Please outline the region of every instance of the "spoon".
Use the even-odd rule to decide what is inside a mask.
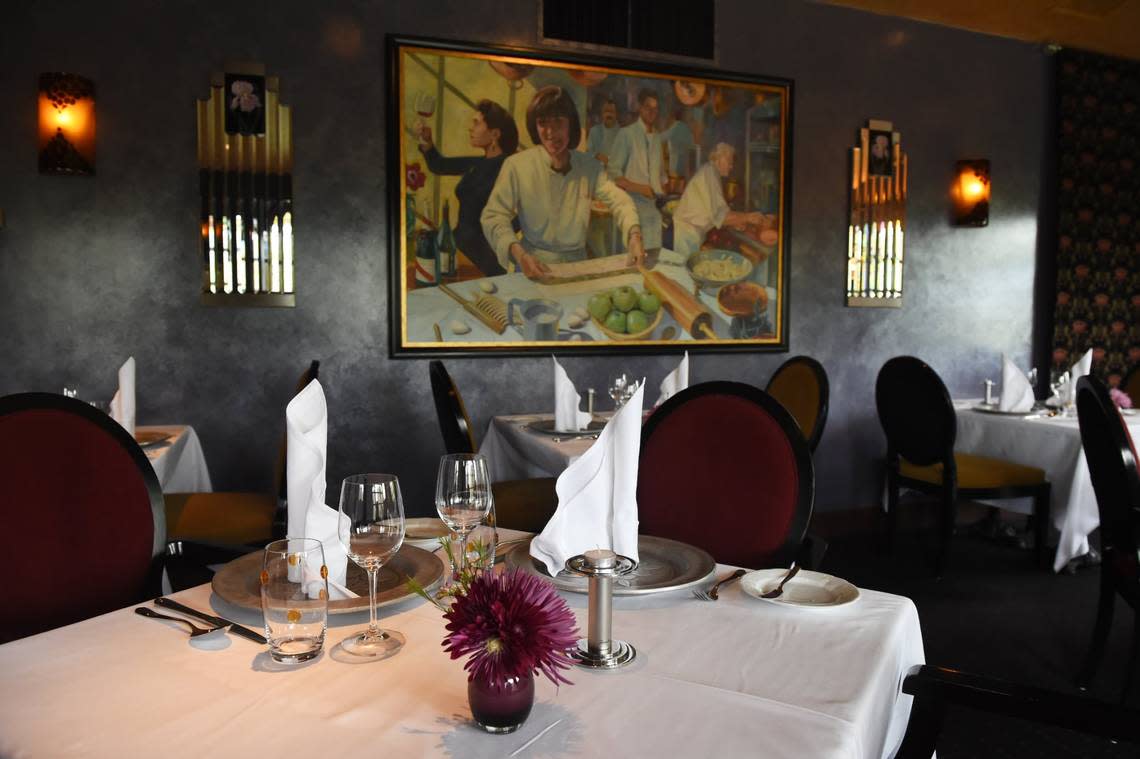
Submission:
[[[784,585],[796,575],[801,567],[797,564],[794,564],[774,589],[761,594],[760,598],[767,599],[773,599],[779,597],[782,593]]]
[[[147,607],[136,607],[135,612],[140,615],[147,617],[178,622],[186,625],[191,629],[190,637],[195,638],[200,636],[209,635],[225,628],[223,627],[203,628],[198,626],[183,618],[166,615],[158,613]]]

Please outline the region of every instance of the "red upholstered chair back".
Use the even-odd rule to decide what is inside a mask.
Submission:
[[[653,413],[643,430],[637,493],[641,533],[679,540],[709,551],[719,562],[754,568],[784,566],[795,557],[809,525],[814,496],[814,474],[809,448],[793,417],[776,401],[761,389],[735,382],[712,382],[695,385],[673,396]]]
[[[4,565],[8,567],[0,613],[0,642],[22,637],[104,613],[144,599],[154,575],[154,558],[164,545],[165,528],[162,493],[152,468],[134,439],[110,417],[81,401],[53,394],[27,393],[0,398],[0,523],[4,532]]]

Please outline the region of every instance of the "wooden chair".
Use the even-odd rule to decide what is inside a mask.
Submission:
[[[888,550],[893,546],[896,531],[900,487],[939,496],[941,500],[940,545],[936,561],[936,575],[941,576],[947,566],[959,499],[995,499],[1030,497],[1034,499],[1033,517],[1036,559],[1039,564],[1045,561],[1049,511],[1050,486],[1043,470],[1006,461],[954,451],[957,427],[956,414],[948,391],[935,371],[916,357],[903,356],[890,359],[880,370],[876,384],[876,402],[879,420],[887,439],[886,484],[888,499]]]
[[[553,514],[558,503],[555,489],[556,477],[492,482],[495,526],[535,532],[540,532]],[[438,421],[447,453],[476,453],[478,449],[467,412],[460,392],[441,361],[434,360],[429,363],[429,372]]]
[[[963,707],[1001,716],[1015,718],[1103,737],[1107,740],[1140,743],[1140,712],[1089,698],[1015,684],[1002,680],[929,665],[913,667],[902,682],[902,692],[914,697],[905,734],[895,759],[929,759],[934,754],[938,736],[941,731],[947,706]]]
[[[814,452],[822,435],[827,418],[829,399],[829,383],[825,368],[816,360],[806,356],[796,356],[783,363],[771,377],[765,389],[768,394],[780,402],[795,420],[808,443],[810,451]]]
[[[286,436],[282,433],[275,466],[273,492],[166,493],[166,518],[170,540],[184,540],[233,546],[259,544],[285,536],[286,512],[284,501],[286,494]],[[319,361],[314,360],[299,378],[294,395],[319,376]]]
[[[171,583],[178,589],[188,586],[179,581],[188,562],[227,561],[234,555],[213,553],[204,560],[191,544],[175,560],[168,556],[162,493],[155,472],[139,445],[121,425],[87,403],[66,396],[44,393],[23,393],[0,398],[0,480],[5,484],[0,499],[0,512],[6,532],[5,563],[14,573],[6,585],[0,611],[0,644],[134,604],[161,593],[162,569],[171,569]]]
[[[641,533],[679,540],[705,549],[720,562],[753,568],[787,566],[793,559],[807,564],[811,541],[805,541],[814,503],[814,471],[809,447],[794,418],[780,403],[759,388],[740,383],[720,381],[693,385],[668,399],[649,418],[643,429],[637,490]]]
[[[1128,429],[1110,397],[1107,387],[1098,379],[1086,375],[1078,380],[1076,400],[1082,443],[1098,505],[1102,557],[1098,606],[1091,645],[1078,678],[1078,685],[1085,689],[1093,678],[1103,658],[1105,644],[1111,625],[1117,595],[1121,596],[1134,611],[1133,643],[1121,698],[1122,702],[1127,699],[1140,659],[1140,477],[1137,470],[1137,453]]]

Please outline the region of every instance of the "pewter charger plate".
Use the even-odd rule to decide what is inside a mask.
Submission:
[[[640,562],[637,568],[625,575],[615,578],[612,593],[617,596],[650,594],[684,589],[696,586],[708,580],[715,570],[715,562],[712,556],[702,549],[678,541],[640,534],[638,544]],[[557,588],[570,592],[584,593],[588,592],[588,579],[563,571],[551,579],[544,565],[529,555],[530,541],[524,541],[514,546],[506,556],[507,566],[520,568],[532,574],[550,579]]]
[[[377,581],[377,608],[403,601],[414,594],[406,586],[407,578],[412,577],[423,587],[430,590],[444,575],[444,566],[439,557],[427,551],[405,544],[393,558],[379,570]],[[212,589],[221,598],[237,606],[261,612],[259,577],[264,553],[257,551],[233,560],[217,571],[212,580]],[[329,600],[328,614],[354,613],[368,610],[369,600],[367,573],[349,559],[346,576],[346,585],[352,591],[358,594],[358,598]]]
[[[555,429],[555,423],[554,419],[543,419],[530,422],[525,426],[529,430],[542,434],[556,436],[568,436],[597,434],[603,430],[605,426],[605,422],[597,420],[590,421],[585,430],[568,430],[564,431]]]
[[[979,412],[1009,416],[1022,417],[1040,415],[1043,411],[1037,407],[1028,411],[1002,411],[997,404],[989,405],[984,403],[980,403],[973,406],[972,409]]]

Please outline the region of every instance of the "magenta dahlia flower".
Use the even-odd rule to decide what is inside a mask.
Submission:
[[[1132,400],[1129,395],[1116,388],[1110,388],[1110,397],[1118,408],[1132,409]]]
[[[519,570],[500,574],[482,573],[472,580],[465,594],[458,596],[445,617],[448,621],[443,646],[453,659],[471,655],[465,665],[470,681],[478,677],[492,683],[533,673],[545,674],[553,683],[571,683],[559,672],[573,663],[566,652],[576,644],[577,634],[575,618],[565,602],[548,582]]]

